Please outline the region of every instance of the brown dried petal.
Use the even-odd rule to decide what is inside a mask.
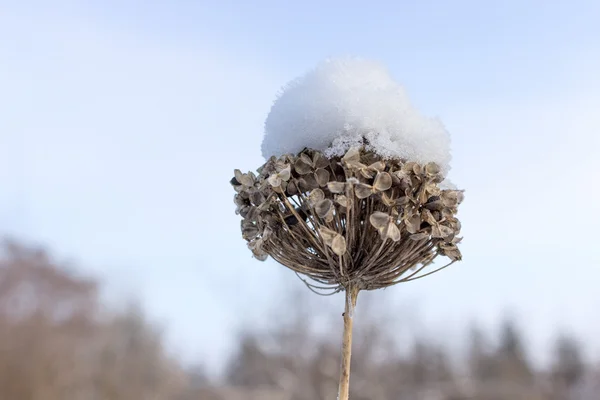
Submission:
[[[260,261],[264,261],[268,258],[268,254],[262,249],[263,239],[259,239],[248,243],[248,246],[252,252],[254,257]]]
[[[234,204],[239,207],[247,205],[247,200],[238,194],[237,194],[235,195],[234,196]]]
[[[343,182],[328,182],[327,185],[330,192],[335,193],[344,193],[346,184]]]
[[[399,241],[401,237],[400,231],[396,224],[391,221],[390,221],[387,226],[386,233],[386,237],[390,239],[395,242]]]
[[[330,175],[329,171],[328,171],[324,169],[317,169],[315,172],[315,178],[319,186],[324,186],[328,183]]]
[[[262,192],[256,190],[250,193],[250,200],[254,206],[259,206],[265,202],[266,198]]]
[[[438,198],[438,199],[432,201],[428,201],[424,206],[426,209],[434,211],[439,211],[443,210],[444,206],[443,202]]]
[[[247,187],[251,187],[255,185],[256,179],[255,175],[251,172],[250,172],[246,174],[243,174],[240,181],[239,182],[243,185]]]
[[[241,206],[243,207],[239,207],[236,211],[236,214],[238,214],[244,218],[246,218],[251,208],[250,206]]]
[[[347,163],[360,163],[360,147],[351,147],[346,153],[341,160]]]
[[[367,179],[372,179],[375,175],[377,171],[369,168],[362,164],[356,164],[356,167],[359,171],[362,176]]]
[[[312,172],[312,166],[310,160],[310,158],[308,164],[306,161],[302,156],[305,156],[305,154],[302,154],[301,158],[300,158],[295,162],[294,167],[295,170],[298,174],[303,175],[307,174],[311,172]]]
[[[258,208],[253,206],[249,207],[245,213],[244,218],[245,218],[250,221],[258,222],[260,218],[260,212]]]
[[[408,174],[414,173],[414,169],[415,165],[418,165],[414,162],[406,162],[402,167],[402,171]]]
[[[446,226],[439,224],[435,224],[437,225],[432,226],[432,237],[437,238],[444,238],[449,236],[453,234],[453,230],[450,228]]]
[[[362,183],[358,183],[355,187],[355,193],[358,198],[363,199],[369,197],[372,193],[373,195],[373,188],[369,185]]]
[[[413,171],[415,175],[420,176],[422,173],[422,166],[416,163],[415,164],[413,167]]]
[[[294,181],[290,181],[292,182],[289,182],[286,188],[286,192],[290,195],[292,196],[298,194],[299,192],[297,183]]]
[[[410,202],[410,198],[406,196],[403,196],[396,199],[396,205],[405,205],[409,203]]]
[[[458,261],[462,259],[462,256],[459,249],[454,245],[452,244],[441,244],[440,247],[440,252],[444,255],[448,257],[453,261]]]
[[[292,166],[288,165],[278,173],[279,177],[284,181],[288,181],[290,179],[291,175],[291,167]]]
[[[319,232],[324,241],[326,245],[331,246],[333,240],[338,234],[339,233],[326,227],[320,227]]]
[[[274,187],[276,188],[281,186],[283,181],[282,180],[279,175],[280,174],[273,174],[275,175],[271,175],[268,179],[269,184]]]
[[[426,222],[433,226],[437,224],[437,222],[431,212],[427,209],[423,209],[421,215],[421,219]]]
[[[258,227],[252,223],[248,223],[248,221],[243,219],[242,224],[242,235],[245,240],[251,240],[256,238],[259,234],[260,233]]]
[[[243,178],[243,174],[240,169],[235,169],[234,172],[234,176],[237,181],[241,184],[241,182]]]
[[[410,188],[409,187],[411,183],[410,175],[406,172],[403,170],[399,170],[394,173],[395,177],[397,178],[399,182],[398,183],[399,187],[404,190],[408,188]]]
[[[393,199],[385,193],[382,193],[382,201],[386,206],[391,207],[395,205],[396,205],[396,201],[397,200]]]
[[[333,221],[334,219],[334,211],[335,207],[332,207],[327,214],[323,218],[325,222],[329,223]]]
[[[462,191],[452,190],[444,190],[441,194],[441,198],[444,205],[451,208],[455,207],[464,200],[464,195]]]
[[[429,238],[430,234],[426,232],[417,232],[419,233],[412,234],[410,235],[410,239],[417,241]]]
[[[340,205],[343,207],[347,207],[348,205],[348,200],[346,196],[344,195],[336,195],[335,197],[335,201]]]
[[[323,191],[323,190],[317,188],[311,191],[308,197],[309,202],[313,205],[324,199],[325,199],[325,195]]]
[[[379,172],[376,177],[373,186],[375,189],[381,192],[385,191],[391,188],[392,184],[392,179],[389,173],[385,172]]]
[[[378,230],[385,229],[388,224],[390,220],[390,216],[387,214],[379,211],[375,211],[369,218],[370,223]]]
[[[421,219],[420,215],[416,214],[411,216],[410,216],[404,220],[406,227],[407,231],[412,234],[416,233],[419,231],[421,223]]]
[[[329,199],[324,199],[315,204],[315,211],[320,218],[325,218],[332,210],[333,206],[333,202]]]
[[[454,235],[454,231],[451,227],[444,225],[440,224],[440,229],[444,238]]]
[[[303,154],[300,154],[299,160],[301,160],[306,164],[310,166],[314,165],[313,164],[313,161],[309,155],[305,153],[301,153]]]
[[[342,256],[346,251],[346,241],[343,235],[337,234],[333,239],[331,245],[333,252],[339,256]]]
[[[450,225],[454,230],[456,233],[460,232],[461,228],[461,224],[460,220],[459,220],[455,218],[451,221],[450,220]]]
[[[313,157],[313,166],[317,169],[322,169],[328,167],[330,162],[329,161],[323,154],[319,152],[315,152],[314,156]]]
[[[386,164],[382,161],[378,161],[373,163],[367,167],[372,170],[374,170],[380,172],[384,171],[386,167]]]
[[[310,191],[319,187],[319,186],[314,176],[314,174],[308,174],[306,175],[305,175],[298,181],[300,189],[302,189],[302,191]]]
[[[431,177],[435,176],[441,172],[440,168],[436,163],[432,162],[426,164],[425,169],[426,174]]]

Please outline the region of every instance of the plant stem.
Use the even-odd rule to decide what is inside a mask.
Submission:
[[[353,284],[346,289],[345,311],[343,315],[344,327],[343,336],[341,369],[338,396],[338,400],[349,400],[349,385],[351,361],[352,343],[353,319],[354,308],[355,308],[359,291]]]

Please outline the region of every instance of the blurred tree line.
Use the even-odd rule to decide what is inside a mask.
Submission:
[[[289,320],[264,330],[249,328],[240,334],[236,351],[231,356],[222,378],[217,381],[208,380],[202,369],[185,367],[167,352],[160,330],[145,318],[143,311],[133,306],[124,310],[107,310],[100,304],[97,282],[52,259],[44,249],[30,248],[13,241],[4,241],[0,247],[0,400],[112,400],[129,399],[220,400],[321,400],[336,398],[339,361],[339,334],[317,333],[310,325],[307,310],[292,306]],[[400,351],[393,335],[372,311],[362,314],[354,345],[351,396],[355,400],[598,400],[600,373],[589,360],[584,360],[582,345],[574,337],[559,336],[552,351],[551,364],[540,368],[530,362],[521,333],[515,324],[509,320],[504,323],[493,344],[483,331],[474,328],[467,337],[468,351],[458,359],[452,358],[444,347],[424,337],[414,338],[407,351]],[[338,326],[338,321],[332,321],[330,326]]]

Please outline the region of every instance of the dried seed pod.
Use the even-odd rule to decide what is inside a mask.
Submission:
[[[288,181],[291,177],[291,168],[288,164],[287,166],[276,173],[270,176],[268,179],[269,184],[274,187],[281,187],[283,183]]]
[[[443,210],[444,206],[444,204],[442,200],[441,200],[439,196],[431,196],[423,206],[424,207],[429,210],[435,211],[439,211]]]
[[[361,285],[362,289],[375,289],[403,281],[405,272],[430,265],[438,255],[449,257],[453,262],[462,259],[457,245],[460,241],[460,221],[456,218],[457,208],[464,198],[461,190],[440,189],[439,184],[444,178],[437,164],[432,163],[420,164],[385,158],[363,148],[351,148],[341,157],[325,158],[322,153],[307,149],[297,154],[270,158],[259,170],[258,176],[236,170],[230,182],[236,192],[234,199],[236,210],[244,219],[241,223],[242,235],[255,258],[263,260],[269,255],[298,272],[302,272],[321,283],[328,282],[335,288],[342,288],[350,282]]]
[[[314,152],[312,158],[306,153],[301,153],[295,162],[294,167],[295,171],[300,175],[306,175],[311,174],[319,186],[325,186],[329,180],[330,174],[326,169],[329,165],[329,160],[319,152]]]
[[[298,184],[299,187],[302,192],[308,192],[312,190],[320,187],[314,176],[314,174],[307,174],[297,180]]]
[[[425,232],[421,232],[413,234],[409,235],[410,239],[417,241],[427,239],[431,236],[429,233]]]
[[[337,181],[333,182],[329,182],[327,185],[331,193],[335,193],[337,194],[341,193],[344,193],[346,189],[346,183],[342,182],[338,182]]]
[[[399,241],[401,237],[400,231],[397,226],[395,222],[395,218],[387,214],[378,211],[372,214],[369,219],[371,224],[379,231],[380,235],[383,240],[388,239],[388,238],[395,242]]]
[[[311,191],[308,197],[309,203],[313,206],[319,202],[325,199],[325,195],[323,191],[318,188]]]
[[[373,188],[372,186],[362,183],[358,183],[354,188],[356,196],[360,199],[364,199],[370,196],[374,193]]]
[[[374,182],[373,187],[376,191],[383,192],[391,188],[392,184],[392,179],[390,175],[386,172],[379,172],[376,177]]]
[[[323,199],[321,200],[315,204],[315,211],[319,217],[324,218],[333,211],[333,202],[329,199]]]
[[[241,223],[242,232],[243,238],[247,240],[251,240],[257,237],[260,233],[260,232],[257,225],[256,226],[253,222],[246,220],[248,219],[244,219]]]
[[[336,195],[335,198],[335,202],[342,206],[344,208],[348,206],[348,200],[346,196],[344,195]]]
[[[439,245],[440,253],[448,257],[453,261],[457,261],[462,259],[462,256],[459,249],[457,248],[455,244],[444,244],[446,243]]]
[[[418,214],[409,215],[408,216],[404,218],[404,223],[408,232],[412,234],[414,234],[418,232],[421,226],[421,221],[422,223],[421,216]]]
[[[434,177],[438,175],[440,172],[441,171],[439,166],[435,163],[431,162],[427,164],[426,163],[425,170],[426,174],[430,177]]]
[[[342,235],[337,232],[325,227],[320,227],[319,231],[326,245],[332,248],[333,252],[339,256],[342,256],[346,251],[346,240]]]

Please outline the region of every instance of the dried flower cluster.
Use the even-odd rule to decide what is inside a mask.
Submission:
[[[234,198],[238,213],[243,217],[241,224],[242,234],[257,259],[264,260],[269,256],[297,273],[307,276],[318,284],[305,282],[313,289],[332,289],[336,292],[352,286],[360,290],[376,289],[419,278],[441,269],[426,273],[421,272],[439,255],[447,256],[452,262],[462,259],[458,248],[460,227],[456,214],[463,197],[462,191],[440,189],[439,184],[444,178],[437,164],[431,163],[424,165],[392,159],[383,159],[374,153],[358,147],[350,149],[343,157],[328,158],[318,151],[305,149],[297,155],[285,155],[278,158],[273,157],[258,170],[258,175],[236,171],[231,183],[237,193]]]

